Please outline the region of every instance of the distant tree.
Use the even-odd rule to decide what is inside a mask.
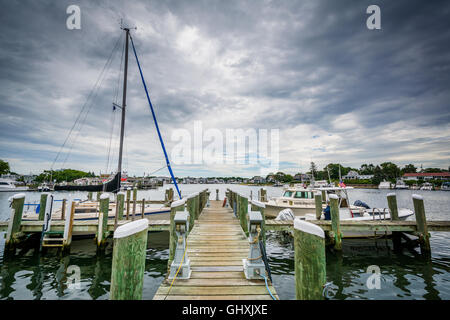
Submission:
[[[384,178],[383,173],[381,168],[378,165],[374,168],[373,175],[374,173],[374,177],[372,179],[372,184],[378,185]]]
[[[339,164],[329,163],[324,169],[324,176],[326,176],[322,179],[328,179],[328,176],[327,167],[330,172],[330,176],[332,180],[338,180],[339,178],[339,167],[341,171],[341,176],[347,175],[350,170],[358,171],[357,169],[349,167],[343,167],[343,166]]]
[[[0,159],[0,174],[6,174],[10,172],[10,168],[9,163]]]
[[[372,164],[362,164],[359,170],[359,173],[362,175],[369,175],[374,174],[375,166]]]
[[[384,178],[392,181],[393,183],[400,175],[400,171],[399,167],[395,164],[391,162],[385,162],[380,164],[383,175]]]
[[[417,168],[412,164],[407,164],[406,166],[401,169],[401,173],[402,175],[406,173],[415,173],[417,172]]]
[[[49,181],[50,177],[58,183],[63,181],[70,182],[71,182],[77,179],[87,177],[93,177],[92,173],[71,169],[61,169],[63,170],[53,171],[45,170],[44,172],[39,175],[36,179],[37,182]]]
[[[439,168],[427,168],[422,170],[424,171],[422,172],[429,173],[439,173],[445,171]]]

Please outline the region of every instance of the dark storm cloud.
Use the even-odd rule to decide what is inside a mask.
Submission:
[[[166,144],[171,147],[170,135],[173,129],[183,127],[192,130],[192,120],[202,120],[205,127],[226,128],[281,128],[280,159],[285,168],[302,157],[307,162],[312,158],[325,162],[337,160],[356,165],[364,162],[392,160],[402,163],[411,162],[446,167],[449,161],[450,83],[450,40],[449,5],[444,1],[267,1],[206,1],[10,1],[2,4],[0,42],[0,158],[10,159],[16,171],[42,170],[49,167],[82,107],[119,36],[118,21],[122,17],[126,24],[138,26],[133,36]],[[100,159],[106,157],[111,121],[112,103],[118,89],[118,103],[121,97],[119,80],[121,47],[116,52],[110,69],[86,115],[82,115],[83,128],[77,127],[67,145],[73,148],[67,164],[88,170],[105,170]],[[130,53],[127,128],[128,156],[137,173],[159,166],[162,156],[132,51]],[[78,3],[82,14],[82,30],[66,30],[66,7]],[[372,4],[381,6],[382,30],[366,29],[366,7]],[[195,175],[201,170],[195,166],[178,168],[187,175]],[[113,142],[113,153],[117,148],[117,133]],[[114,123],[118,129],[118,111]],[[202,168],[207,172],[214,172],[213,168]]]

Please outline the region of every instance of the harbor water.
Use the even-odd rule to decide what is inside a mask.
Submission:
[[[340,254],[327,250],[327,289],[326,294],[329,299],[423,299],[431,300],[440,299],[450,299],[450,234],[443,232],[431,232],[431,260],[423,259],[419,253],[419,249],[412,250],[404,249],[402,253],[394,253],[391,249],[391,241],[386,239],[352,240],[344,239],[344,250]],[[31,299],[108,299],[111,273],[112,249],[110,244],[102,255],[97,255],[93,239],[76,240],[72,243],[70,255],[62,256],[50,250],[43,256],[33,249],[17,252],[15,256],[6,258],[3,254],[5,241],[3,232],[0,241],[0,299],[26,300]],[[269,232],[267,239],[267,251],[274,284],[280,299],[295,299],[294,260],[293,243],[291,238],[278,232]],[[151,299],[162,281],[167,270],[168,248],[168,232],[151,232],[149,236],[145,270],[143,299]],[[427,220],[450,220],[450,192],[440,191],[424,191],[396,190],[399,207],[413,208],[411,194],[421,194],[424,198]],[[256,199],[260,187],[254,186],[232,185],[221,184],[215,185],[192,184],[179,186],[184,196],[209,187],[211,194],[211,199],[215,199],[215,190],[220,189],[219,195],[222,200],[227,187]],[[362,189],[354,189],[349,191],[350,202],[362,200],[372,207],[387,207],[386,196],[389,190]],[[164,198],[164,189],[174,186],[168,185],[156,190],[138,190],[138,199],[159,200]],[[10,212],[8,199],[14,193],[0,192],[0,220],[4,221],[9,218]],[[87,193],[80,192],[54,192],[55,199],[87,199]],[[41,194],[37,192],[26,192],[26,203],[37,203]],[[280,196],[283,188],[273,187],[266,187],[269,197]],[[373,279],[373,270],[380,270],[379,285]]]

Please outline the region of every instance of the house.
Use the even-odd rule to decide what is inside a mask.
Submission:
[[[293,177],[295,181],[310,181],[310,175],[301,173],[298,173]]]
[[[255,183],[260,184],[265,183],[266,180],[263,177],[259,176],[254,176],[252,179],[254,184]]]
[[[411,180],[417,181],[417,180],[421,179],[426,180],[430,180],[434,179],[439,180],[450,180],[450,172],[441,172],[439,173],[405,173],[402,177],[402,179],[406,181]]]
[[[359,173],[353,170],[350,170],[347,174],[342,177],[343,179],[348,180],[352,180],[359,179]]]
[[[370,180],[375,176],[372,174],[368,174],[370,175],[360,175],[359,174],[358,179],[363,180]]]

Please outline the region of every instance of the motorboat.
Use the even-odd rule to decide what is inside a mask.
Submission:
[[[24,191],[28,190],[28,187],[24,186],[25,187],[17,187],[14,183],[14,181],[7,179],[0,179],[0,192],[11,192]]]
[[[380,183],[378,187],[378,189],[391,189],[391,183],[388,181],[384,181],[380,182]]]
[[[54,186],[50,184],[48,184],[45,182],[41,184],[38,187],[38,191],[41,192],[47,192],[52,191],[54,190]]]
[[[395,183],[394,189],[409,189],[408,184],[407,186],[403,180],[397,180],[396,185]]]
[[[433,185],[431,183],[427,182],[425,182],[425,184],[424,182],[420,188],[420,190],[425,190],[429,191],[433,190]]]
[[[441,189],[439,190],[446,191],[450,191],[450,182],[445,182],[441,185]]]
[[[316,188],[310,186],[306,187],[303,185],[295,185],[292,187],[284,188],[282,196],[270,198],[265,204],[265,209],[264,213],[267,218],[276,218],[280,212],[285,209],[291,209],[295,216],[304,216],[304,215],[315,211],[315,205],[314,192],[323,192],[326,198],[328,194],[337,194],[340,200],[340,207],[344,207],[348,206],[348,195],[346,191],[349,189],[353,189],[353,187],[320,187]],[[352,211],[359,211],[363,209],[353,205],[350,206]],[[323,201],[323,208],[325,208],[327,199],[322,199]]]

